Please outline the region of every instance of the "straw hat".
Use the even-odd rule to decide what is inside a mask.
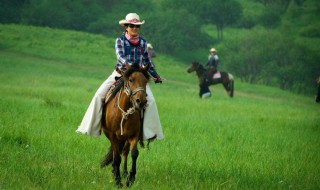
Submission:
[[[140,18],[138,14],[134,13],[131,13],[127,14],[125,19],[119,21],[119,24],[122,26],[126,25],[124,24],[128,24],[141,25],[145,23],[144,19],[143,21],[140,21]]]
[[[149,43],[147,43],[147,48],[153,49],[153,46]]]
[[[215,48],[211,48],[210,51],[211,52],[216,52],[216,49]]]

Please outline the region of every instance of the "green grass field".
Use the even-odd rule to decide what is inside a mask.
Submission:
[[[181,63],[171,57],[159,54],[154,61],[161,76],[167,80],[162,84],[150,84],[157,102],[165,137],[164,141],[155,141],[150,146],[150,150],[140,149],[137,170],[137,177],[132,189],[320,189],[320,105],[315,103],[314,97],[301,96],[277,89],[263,86],[245,84],[235,79],[235,98],[229,98],[221,85],[209,87],[214,95],[209,99],[199,99],[198,94],[198,86],[195,74],[187,74],[186,70],[189,63]],[[116,189],[110,167],[100,169],[100,162],[109,147],[109,141],[103,136],[98,139],[74,133],[78,126],[96,90],[112,71],[115,63],[114,40],[100,36],[77,32],[34,27],[10,25],[0,25],[0,91],[1,95],[0,108],[0,189]]]

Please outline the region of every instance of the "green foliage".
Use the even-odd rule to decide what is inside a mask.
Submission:
[[[222,86],[212,86],[213,97],[205,100],[199,99],[197,80],[195,74],[187,74],[185,64],[159,53],[156,59],[159,73],[167,80],[161,85],[150,84],[157,102],[166,140],[152,142],[150,150],[140,149],[137,165],[137,178],[131,189],[279,189],[316,189],[320,188],[319,165],[320,155],[318,150],[320,145],[319,105],[315,103],[313,97],[297,95],[274,88],[243,83],[236,77],[235,96],[232,100],[227,96]],[[1,46],[0,53],[0,89],[1,93],[0,110],[0,189],[115,189],[111,166],[100,170],[99,163],[110,144],[104,136],[98,139],[74,133],[80,122],[93,95],[108,73],[112,72],[115,62],[113,43],[114,39],[78,32],[36,27],[11,25],[0,25]]]
[[[94,2],[82,1],[77,3],[70,1],[50,1],[52,0],[45,1],[31,0],[30,4],[27,8],[23,10],[22,14],[23,18],[22,22],[25,24],[54,27],[55,28],[61,28],[79,30],[86,30],[89,24],[101,17],[104,11],[101,6],[100,6]]]
[[[279,26],[281,19],[281,15],[280,17],[279,13],[272,11],[267,11],[267,12],[260,16],[259,21],[257,22],[262,23],[260,24],[266,28],[270,29],[275,28]]]
[[[301,29],[300,32],[301,36],[313,38],[320,38],[320,22],[316,22],[318,23],[311,24],[306,27]]]
[[[168,9],[160,13],[159,12],[152,15],[150,15],[148,24],[144,25],[143,32],[147,38],[156,48],[158,50],[164,53],[170,54],[172,55],[179,52],[183,50],[193,50],[201,47],[206,43],[210,42],[210,38],[206,34],[201,31],[201,26],[197,18],[195,17],[186,10],[181,9],[179,10]],[[186,24],[190,27],[185,27]]]
[[[130,12],[137,12],[146,23],[141,29],[142,36],[154,45],[156,51],[174,56],[178,59],[188,63],[195,59],[206,63],[208,49],[213,46],[220,49],[222,67],[236,74],[245,82],[271,85],[301,93],[311,94],[313,90],[313,78],[319,75],[318,53],[320,40],[319,35],[320,1],[306,0],[229,0],[225,1],[213,0],[204,0],[200,2],[193,0],[154,0],[147,3],[143,0],[132,1],[128,0],[93,0],[67,1],[45,0],[5,0],[0,2],[0,23],[22,23],[26,24],[85,31],[104,35],[113,39],[121,35],[123,29],[117,22]],[[4,44],[0,44],[0,48],[6,48]],[[300,88],[307,85],[306,89]],[[49,53],[43,50],[44,54]],[[251,30],[242,30],[244,28]]]
[[[287,9],[291,1],[292,0],[276,0],[278,1],[270,0],[254,0],[261,3],[267,8],[270,10],[274,11],[275,12],[280,12],[278,13],[282,14],[287,11]],[[301,2],[299,0],[297,1],[296,1],[299,5]]]
[[[241,18],[242,14],[242,8],[239,2],[238,2],[234,0],[227,0],[223,1],[217,1],[213,4],[210,4],[213,6],[209,6],[212,13],[209,17],[212,22],[216,24],[218,31],[218,37],[219,39],[223,39],[223,30],[226,26],[237,23],[240,18]]]
[[[0,2],[0,23],[16,23],[20,21],[21,19],[20,12],[22,11],[27,0],[3,0],[1,1]]]
[[[278,86],[282,89],[290,90],[302,93],[312,93],[314,90],[314,78],[319,74],[315,74],[320,70],[320,66],[314,57],[319,57],[312,51],[306,47],[299,44],[292,38],[276,31],[266,30],[257,28],[253,31],[244,30],[241,34],[238,32],[236,39],[225,40],[225,43],[218,47],[222,53],[220,54],[225,68],[236,75],[243,81],[251,83],[258,83],[268,85]],[[297,86],[304,86],[303,90]]]

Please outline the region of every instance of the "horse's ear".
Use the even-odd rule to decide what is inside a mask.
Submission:
[[[126,70],[129,70],[131,67],[127,61],[126,64]]]

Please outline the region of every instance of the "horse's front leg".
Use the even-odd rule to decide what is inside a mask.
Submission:
[[[120,170],[121,158],[118,144],[119,143],[115,142],[112,144],[113,154],[113,164],[112,162],[114,177],[115,175],[116,184],[120,189],[123,186],[121,182]]]
[[[128,173],[127,166],[127,160],[130,149],[130,145],[128,141],[126,141],[123,149],[123,160],[124,158],[123,167],[123,177],[127,177]]]
[[[139,153],[139,151],[137,147],[138,138],[136,139],[135,139],[131,141],[130,140],[131,149],[132,165],[131,169],[130,174],[127,179],[126,183],[127,187],[129,187],[133,184],[135,180],[136,170],[136,163]]]

